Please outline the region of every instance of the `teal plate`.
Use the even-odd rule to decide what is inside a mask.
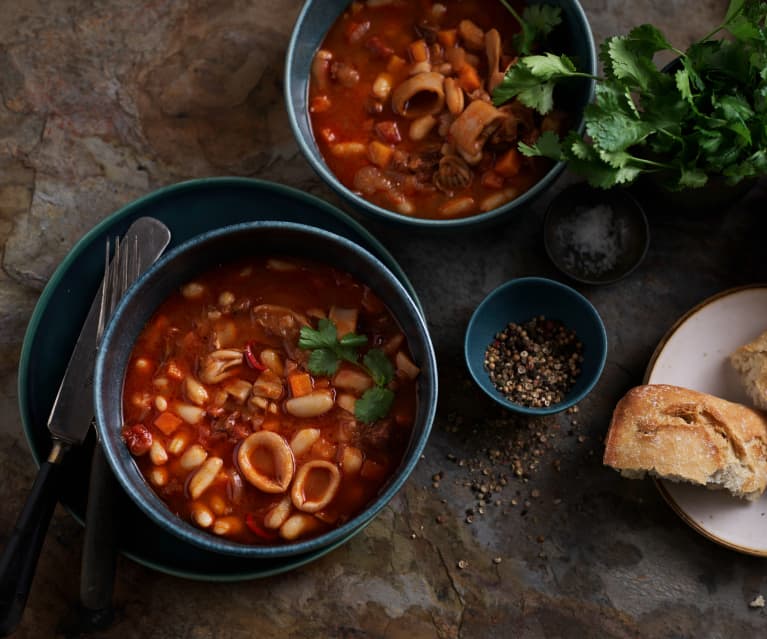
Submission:
[[[317,198],[283,185],[248,178],[210,178],[185,182],[158,190],[124,207],[94,227],[74,246],[51,277],[34,310],[24,338],[19,368],[19,399],[21,420],[32,453],[38,465],[48,454],[51,445],[46,423],[56,392],[78,334],[100,282],[103,271],[103,250],[107,237],[122,235],[136,218],[150,215],[165,223],[172,232],[171,248],[201,233],[225,226],[254,220],[279,220],[308,224],[346,237],[367,249],[388,266],[408,291],[422,313],[421,305],[411,284],[391,254],[364,227],[336,208]],[[177,576],[208,581],[234,581],[266,577],[294,569],[317,559],[344,543],[364,527],[359,528],[335,544],[314,552],[270,560],[223,556],[190,545],[164,531],[139,510],[126,495],[121,494],[121,552],[146,567]],[[84,445],[71,451],[64,462],[60,501],[79,522],[83,523],[87,496],[88,474],[94,438],[92,432]]]

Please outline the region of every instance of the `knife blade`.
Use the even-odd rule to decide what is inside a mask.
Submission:
[[[89,431],[93,414],[92,396],[93,366],[97,344],[97,332],[103,281],[94,298],[82,327],[54,401],[47,423],[52,437],[52,448],[46,461],[41,464],[29,495],[0,558],[0,636],[5,636],[14,630],[21,618],[28,596],[40,552],[58,497],[61,463],[71,448],[82,443]],[[138,218],[125,234],[135,233],[137,229],[154,227],[161,222],[152,218]]]
[[[103,630],[111,624],[113,617],[112,602],[118,550],[119,516],[121,509],[119,504],[122,494],[108,463],[102,447],[98,443],[94,449],[91,463],[80,581],[80,616],[82,625],[89,630]],[[135,223],[126,235],[123,245],[136,241],[139,251],[138,271],[131,276],[140,275],[158,259],[170,241],[170,230],[155,218],[142,218]]]

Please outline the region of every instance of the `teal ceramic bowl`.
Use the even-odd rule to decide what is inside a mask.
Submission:
[[[419,309],[395,275],[378,259],[351,240],[317,228],[288,222],[262,221],[221,228],[195,237],[171,251],[137,280],[122,299],[108,325],[96,357],[94,381],[94,400],[97,432],[112,471],[128,495],[144,514],[161,528],[186,543],[220,555],[267,559],[304,555],[337,545],[365,525],[384,508],[404,484],[417,464],[429,436],[436,409],[437,397],[436,361],[427,325]],[[369,286],[387,306],[405,334],[414,359],[421,370],[417,383],[418,400],[412,432],[401,462],[375,499],[360,513],[341,526],[314,538],[270,546],[248,545],[233,542],[200,529],[176,516],[148,485],[121,437],[123,382],[133,346],[141,331],[156,309],[169,295],[198,274],[227,261],[258,254],[295,255],[333,264]]]
[[[356,211],[371,218],[404,226],[435,230],[462,229],[485,226],[506,219],[527,206],[549,188],[564,169],[564,163],[555,163],[539,182],[521,196],[495,209],[466,218],[438,220],[406,216],[375,205],[341,183],[326,164],[314,137],[308,111],[308,87],[312,61],[326,34],[335,21],[350,4],[350,0],[308,0],[297,18],[287,50],[284,84],[288,116],[298,145],[306,159],[318,175]],[[597,58],[592,32],[587,18],[578,0],[545,0],[545,4],[562,7],[563,23],[550,35],[547,48],[554,52],[567,54],[575,63],[579,71],[592,75],[597,74]],[[583,131],[583,110],[592,101],[594,86],[593,80],[579,79],[558,87],[555,96],[555,103],[570,115],[573,128]],[[534,0],[529,4],[541,4]]]
[[[605,327],[595,307],[581,294],[568,286],[553,280],[537,277],[526,277],[512,280],[496,288],[481,302],[470,319],[465,336],[464,355],[470,374],[482,390],[490,397],[509,410],[529,415],[546,415],[563,411],[585,398],[597,382],[605,365],[608,347]],[[484,366],[484,358],[487,347],[510,322],[522,323],[542,314],[546,319],[559,320],[574,332],[583,345],[583,361],[580,374],[574,386],[562,402],[543,408],[532,408],[511,402],[495,388]]]

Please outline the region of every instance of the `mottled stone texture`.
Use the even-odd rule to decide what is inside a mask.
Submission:
[[[687,217],[658,204],[649,208],[653,240],[646,262],[631,278],[608,288],[583,288],[609,326],[610,354],[604,376],[577,416],[558,416],[532,424],[506,416],[469,383],[461,358],[462,334],[472,309],[493,286],[518,275],[558,276],[541,250],[541,215],[552,194],[500,228],[471,235],[426,236],[370,225],[406,269],[424,303],[438,352],[442,384],[438,420],[424,458],[404,490],[369,528],[343,547],[315,563],[282,576],[239,584],[208,584],[162,575],[121,558],[116,591],[117,621],[99,637],[210,639],[341,637],[467,639],[491,637],[712,638],[767,636],[766,613],[746,605],[760,591],[767,596],[766,563],[718,547],[689,530],[664,504],[650,482],[628,482],[601,465],[602,440],[614,400],[639,380],[655,344],[678,315],[708,295],[732,285],[766,280],[762,239],[766,232],[761,185],[725,216]],[[280,180],[337,201],[315,178],[291,138],[280,89],[284,52],[299,0],[133,0],[0,0],[0,318],[0,408],[5,416],[0,434],[0,539],[8,534],[35,470],[20,429],[14,377],[22,335],[39,291],[72,244],[95,223],[127,202],[162,185],[192,177],[235,173]],[[82,529],[62,510],[54,517],[25,617],[16,637],[34,639],[66,635],[66,620],[77,599]],[[597,41],[646,21],[660,25],[680,48],[709,29],[725,11],[725,0],[585,1]],[[511,477],[498,496],[504,502],[466,520],[482,478],[470,460],[488,460],[515,439],[531,441],[548,432],[550,447],[541,449],[540,468],[527,483]],[[495,463],[491,473],[511,472]]]

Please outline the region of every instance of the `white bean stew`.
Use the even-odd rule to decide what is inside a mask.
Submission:
[[[375,294],[348,274],[317,262],[283,257],[258,258],[227,264],[200,275],[166,300],[143,329],[133,349],[125,379],[123,403],[123,437],[144,477],[173,512],[204,530],[244,544],[277,544],[313,537],[340,525],[365,509],[400,463],[415,420],[417,365],[413,362],[405,337],[391,313]]]

